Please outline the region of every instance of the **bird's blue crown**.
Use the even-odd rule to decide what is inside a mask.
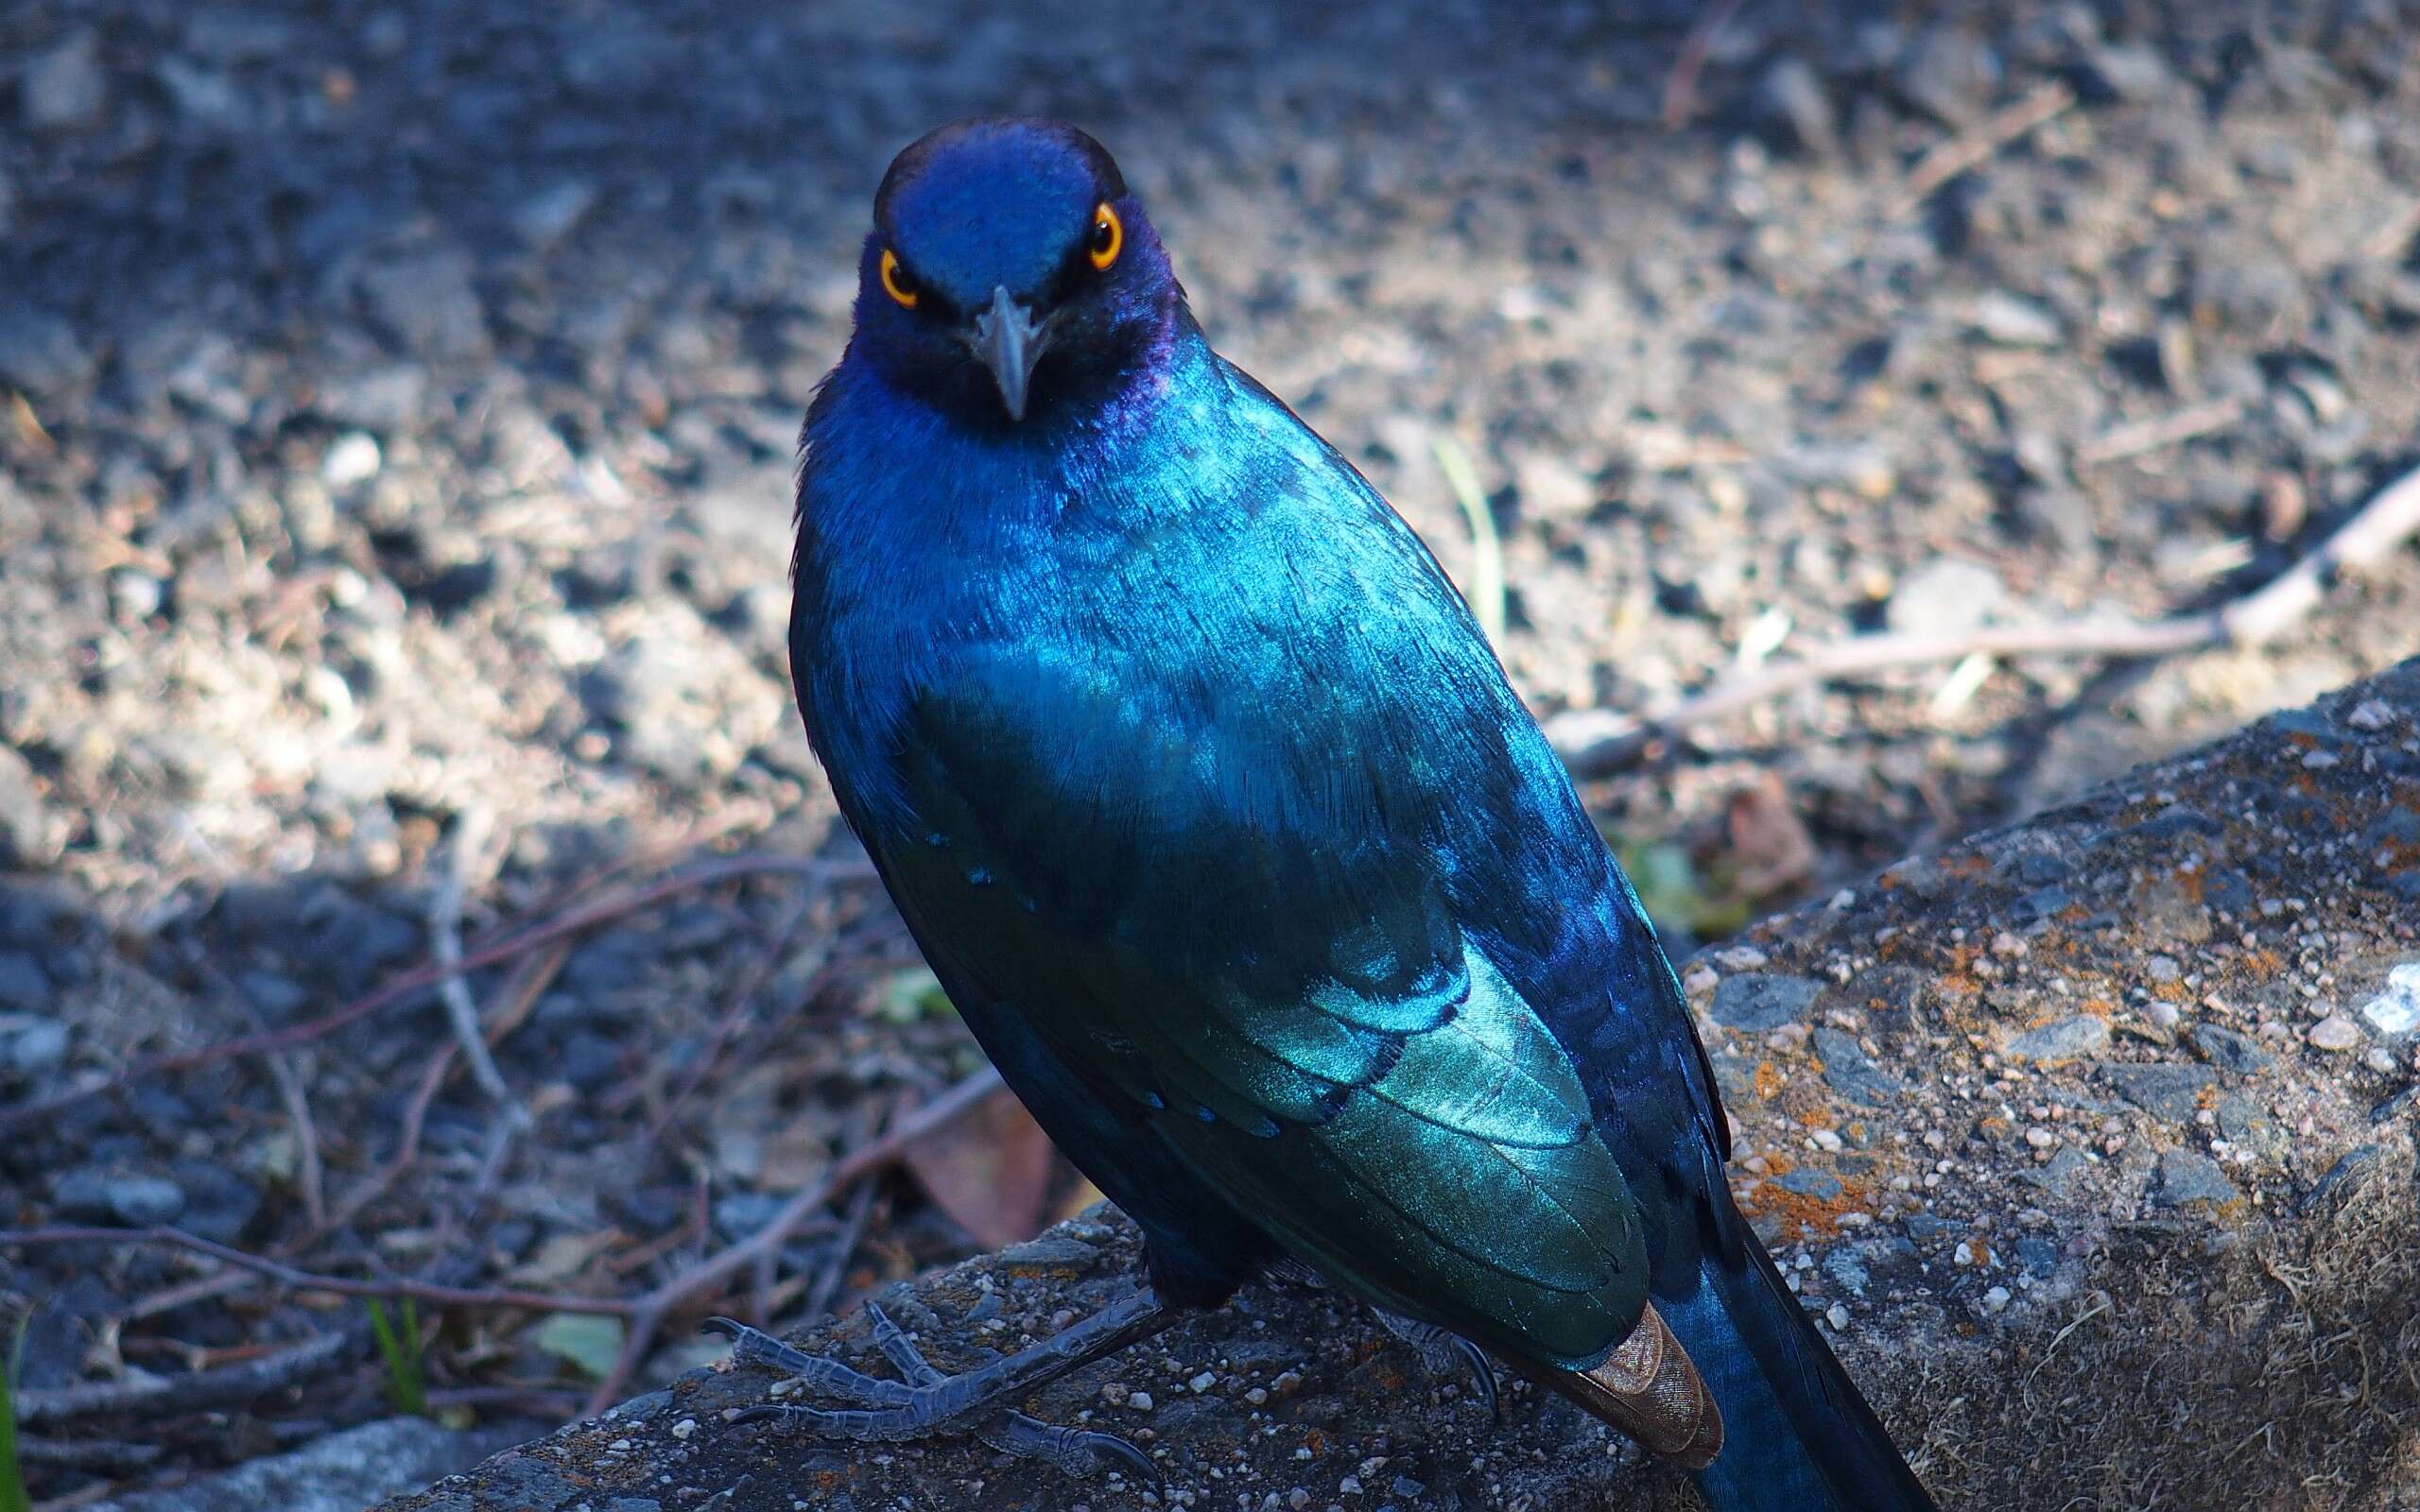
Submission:
[[[1109,154],[1093,138],[1065,124],[1039,118],[986,117],[942,128],[908,146],[893,162],[875,198],[874,230],[865,243],[852,355],[872,365],[891,386],[972,426],[993,430],[1026,420],[1079,418],[1115,401],[1163,354],[1183,300],[1158,238]]]

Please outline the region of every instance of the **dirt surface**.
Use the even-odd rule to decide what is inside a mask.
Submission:
[[[1744,1200],[1780,1262],[1946,1507],[2027,1512],[2115,1508],[2399,1510],[2420,1503],[2420,1383],[2407,1365],[2420,1354],[2420,1105],[2410,1089],[2420,1002],[2420,660],[2381,678],[2015,827],[1901,865],[1701,957],[1687,982],[1734,1124]],[[1333,1295],[1263,1289],[1037,1396],[1035,1411],[1130,1436],[1162,1468],[1166,1488],[1075,1481],[960,1439],[856,1451],[725,1421],[725,1413],[769,1400],[807,1400],[762,1370],[710,1370],[381,1512],[555,1512],[577,1504],[786,1512],[792,1507],[1392,1507],[1404,1512],[1694,1506],[1669,1469],[1638,1467],[1606,1430],[1564,1401],[1512,1383],[1501,1426]],[[880,1297],[939,1364],[964,1368],[1098,1306],[1132,1286],[1132,1231],[1098,1214]],[[800,1339],[885,1374],[858,1322]]]
[[[1466,580],[1473,536],[1433,454],[1442,438],[1472,456],[1507,560],[1505,660],[1538,711],[1637,706],[1747,662],[1856,632],[2206,605],[2265,580],[2412,461],[2420,422],[2420,9],[2409,3],[1821,8],[1749,2],[1711,41],[1685,129],[1656,123],[1695,6],[1220,8],[231,3],[87,0],[0,11],[0,1222],[178,1227],[326,1273],[628,1297],[747,1235],[906,1108],[977,1068],[836,824],[785,690],[788,472],[799,413],[843,340],[867,200],[890,154],[934,122],[986,109],[1050,111],[1094,129],[1148,199],[1213,338],[1356,458]],[[2075,660],[1906,673],[1765,706],[1588,793],[1680,947],[2390,663],[2420,644],[2420,552],[2402,550],[2278,645],[2118,672]],[[388,1411],[360,1306],[325,1292],[234,1288],[158,1247],[0,1247],[0,1325],[26,1316],[29,1391],[184,1377],[348,1331],[318,1377],[202,1411],[88,1415],[36,1432],[115,1448],[29,1467],[38,1497],[69,1498],[262,1453]],[[616,1339],[565,1314],[431,1308],[429,1369],[444,1413],[569,1413],[612,1363]],[[761,1289],[781,1309],[848,1298],[975,1248],[928,1177],[863,1184],[785,1246]],[[416,966],[587,907],[596,922],[502,954],[468,980],[519,1125],[464,1068],[424,990],[322,1034],[312,1026]],[[74,1097],[130,1064],[266,1031],[285,1043]],[[703,1356],[684,1342],[643,1353],[632,1385],[661,1383]],[[1969,170],[1911,195],[1960,141],[1996,143]]]

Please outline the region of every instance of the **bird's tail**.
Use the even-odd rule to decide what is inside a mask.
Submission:
[[[1666,1324],[1694,1363],[1724,1418],[1722,1451],[1696,1473],[1698,1488],[1714,1512],[1937,1512],[1935,1503],[1910,1469],[1886,1431],[1754,1239],[1737,1229],[1737,1244],[1709,1248],[1700,1263],[1698,1289],[1685,1299],[1659,1298]]]
[[[1556,1370],[1511,1356],[1525,1375],[1568,1397],[1654,1452],[1696,1471],[1699,1489],[1714,1512],[1938,1512],[1935,1505],[1759,1246],[1738,1230],[1735,1264],[1712,1250],[1702,1260],[1693,1294],[1651,1303],[1634,1331],[1602,1365],[1585,1372]]]

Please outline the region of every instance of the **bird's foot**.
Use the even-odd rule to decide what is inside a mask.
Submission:
[[[824,1409],[783,1402],[744,1409],[733,1422],[770,1420],[809,1435],[865,1441],[901,1441],[942,1434],[968,1433],[994,1449],[1016,1457],[1039,1459],[1079,1478],[1116,1469],[1156,1483],[1160,1474],[1152,1462],[1130,1442],[1110,1434],[1052,1425],[997,1404],[1013,1387],[1000,1383],[1016,1376],[995,1366],[950,1377],[926,1362],[912,1341],[875,1303],[867,1303],[874,1344],[905,1379],[899,1382],[869,1376],[835,1360],[809,1355],[752,1327],[721,1316],[706,1325],[733,1338],[735,1362],[781,1371],[816,1392],[857,1404],[850,1409]],[[1035,1349],[1048,1349],[1058,1341],[1048,1340]]]
[[[1485,1354],[1476,1344],[1438,1326],[1374,1308],[1371,1309],[1390,1332],[1416,1350],[1427,1374],[1436,1380],[1456,1381],[1468,1374],[1474,1391],[1487,1410],[1492,1422],[1500,1421],[1497,1388],[1493,1368]]]

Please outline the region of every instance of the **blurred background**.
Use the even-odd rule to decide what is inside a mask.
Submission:
[[[1212,339],[1358,462],[1501,623],[1498,648],[1537,712],[1633,711],[1862,632],[1931,634],[2210,608],[2273,577],[2416,458],[2420,392],[2420,7],[2394,1],[2071,5],[1099,6],[13,0],[0,24],[0,1224],[46,1237],[0,1246],[0,1355],[23,1325],[17,1379],[32,1501],[67,1507],[403,1413],[517,1433],[718,1355],[688,1328],[708,1310],[793,1318],[1040,1226],[1092,1200],[984,1073],[841,829],[788,700],[785,634],[792,448],[803,406],[844,342],[870,194],[893,151],[935,123],[997,109],[1067,115],[1102,138],[1148,201]],[[1964,657],[1784,695],[1652,746],[1585,790],[1678,951],[2420,650],[2420,554],[2407,548],[2350,581],[2280,643],[2146,663]],[[68,1241],[81,1228],[158,1225],[308,1273],[278,1287],[190,1247]],[[373,1313],[362,1289],[422,1292]]]

